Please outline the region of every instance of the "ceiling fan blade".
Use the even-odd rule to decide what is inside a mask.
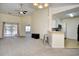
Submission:
[[[25,15],[27,11],[23,11],[23,12]]]

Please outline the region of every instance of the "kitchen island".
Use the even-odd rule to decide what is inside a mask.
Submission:
[[[49,41],[48,39],[49,45],[53,48],[64,48],[64,32],[58,31],[48,31],[48,35]]]

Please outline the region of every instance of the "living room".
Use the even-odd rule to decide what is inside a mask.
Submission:
[[[52,45],[49,41],[50,47],[46,41],[45,43],[45,45],[43,41],[45,33],[46,34],[51,34],[48,32],[52,32],[53,31],[52,29],[53,25],[57,24],[55,22],[55,24],[53,23],[54,17],[59,18],[57,17],[65,17],[63,16],[62,16],[65,11],[67,11],[67,13],[72,13],[68,10],[73,10],[72,12],[75,11],[72,9],[74,9],[77,11],[79,10],[79,4],[77,3],[51,3],[47,4],[50,6],[43,8],[38,8],[38,7],[33,5],[33,3],[1,3],[0,6],[0,13],[1,11],[0,16],[0,37],[1,39],[0,44],[1,52],[0,50],[1,54],[0,55],[74,55],[77,53],[78,54],[77,49],[76,52],[73,49],[61,49],[63,48],[79,48],[79,45],[75,47],[76,46],[71,45],[73,44],[73,42],[68,45],[65,47],[65,42],[66,42],[64,38],[65,38],[64,33],[63,31],[62,38],[59,33],[56,35],[54,40],[51,38],[51,42],[53,41]],[[67,38],[72,39],[74,38],[72,38],[74,35],[76,38],[76,42],[77,40],[77,35],[75,36],[75,33],[73,36],[69,33],[68,35],[67,33]],[[35,39],[30,36],[33,34],[39,34],[39,39]],[[78,20],[78,15],[77,13],[77,18],[75,18],[73,18],[73,20],[74,23],[74,19],[76,19]],[[62,53],[60,54],[58,53],[62,50]],[[54,48],[62,48],[60,49],[53,49]],[[59,31],[54,31],[54,33],[57,32]],[[56,53],[54,54],[53,52],[55,51]],[[55,41],[55,39],[56,39],[58,40]],[[56,28],[56,26],[53,27]],[[78,43],[77,41],[76,45]],[[46,53],[43,52],[46,51]],[[74,51],[74,53],[71,52]],[[72,19],[72,18],[70,18],[69,19]],[[70,42],[69,40],[68,43]],[[41,4],[40,2],[39,4]],[[76,9],[74,8],[78,8]],[[64,18],[60,18],[62,19]],[[70,31],[72,31],[71,29]],[[51,37],[52,35],[53,35],[52,33]],[[56,51],[58,50],[58,52]],[[65,50],[65,54],[64,52]],[[43,6],[43,3],[42,4]],[[68,20],[68,17],[67,19]],[[70,35],[72,36],[69,36]],[[60,38],[57,38],[58,37]],[[56,44],[53,44],[54,43]],[[64,44],[61,44],[62,43]],[[39,52],[40,51],[42,52]]]

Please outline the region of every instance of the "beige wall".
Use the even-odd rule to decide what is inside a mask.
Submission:
[[[25,30],[25,26],[27,25],[31,25],[31,16],[24,16],[20,17],[20,23],[19,28],[20,36],[25,36],[26,35]]]
[[[20,19],[19,21],[20,18],[16,16],[12,16],[7,14],[0,14],[0,22],[10,22],[15,23],[19,23]]]
[[[2,38],[3,25],[3,22],[15,23],[19,23],[19,20],[20,18],[16,16],[12,16],[7,14],[0,14],[0,38]]]
[[[6,14],[0,14],[0,38],[2,38],[2,32],[3,22],[16,23],[20,24],[19,25],[19,32],[20,36],[25,36],[25,25],[30,24],[31,24],[31,17],[29,16],[22,17],[14,16]]]
[[[36,11],[32,16],[32,32],[35,33],[39,33],[40,34],[40,38],[43,38],[43,34],[46,34],[48,30],[48,9],[40,9]]]
[[[23,16],[23,23],[25,23],[25,25],[31,25],[31,23],[32,17],[30,16]]]
[[[3,26],[2,28],[2,22],[0,22],[0,38],[2,38],[2,33],[3,29],[2,31]]]

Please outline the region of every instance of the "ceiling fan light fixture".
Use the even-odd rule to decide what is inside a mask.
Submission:
[[[26,14],[27,11],[20,11],[19,14]]]
[[[18,13],[23,14],[23,12],[21,11]]]

